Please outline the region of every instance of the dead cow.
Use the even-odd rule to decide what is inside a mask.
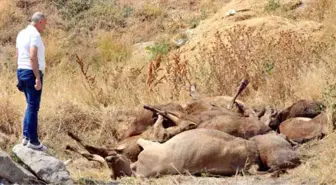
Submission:
[[[121,137],[121,140],[134,136],[139,135],[150,127],[154,125],[157,115],[151,111],[147,109],[143,109],[136,112],[135,119],[131,124],[130,126]],[[151,106],[155,108],[164,111],[183,111],[183,110],[182,106],[176,103],[166,103],[168,104],[164,104],[153,106]],[[163,126],[167,127],[171,126],[171,123],[167,122]]]
[[[139,154],[137,163],[133,164],[133,168],[138,176],[153,177],[166,174],[190,173],[196,175],[206,172],[216,175],[233,175],[237,173],[237,171],[248,169],[251,165],[256,163],[258,158],[258,151],[255,143],[241,138],[235,137],[220,131],[207,129],[195,129],[180,133],[164,143],[154,142],[142,139],[137,142],[144,150]]]
[[[200,98],[197,96],[196,87],[194,86],[191,87],[191,95],[194,100],[184,105],[180,105],[176,103],[171,103],[159,105],[149,106],[143,106],[146,108],[138,112],[136,118],[131,125],[126,131],[121,138],[121,140],[134,136],[141,134],[152,126],[157,118],[156,112],[160,112],[162,115],[165,114],[171,117],[164,120],[163,125],[166,128],[176,126],[176,121],[182,122],[188,120],[194,122],[198,124],[204,121],[211,119],[215,116],[221,114],[236,115],[238,116],[248,112],[244,103],[236,99],[248,84],[248,80],[243,80],[238,89],[234,97],[223,96]],[[237,105],[235,107],[239,109],[240,113],[232,112],[233,105]]]
[[[317,138],[321,138],[325,136],[327,133],[327,128],[328,118],[326,114],[327,113],[322,113],[312,119],[310,118],[305,118],[299,117],[295,118],[291,118],[281,123],[279,127],[279,132],[285,135],[290,139],[296,142],[301,143]]]
[[[137,143],[137,139],[142,138],[147,139],[153,141],[164,142],[176,135],[182,132],[187,130],[196,128],[198,126],[194,123],[189,121],[183,120],[182,121],[178,120],[172,115],[168,113],[163,112],[159,112],[158,118],[153,126],[149,129],[139,135],[135,136],[129,137],[121,141],[113,148],[105,148],[93,146],[87,144],[78,137],[72,133],[68,131],[68,135],[79,143],[91,154],[96,154],[104,158],[111,155],[116,153],[123,154],[133,162],[137,160],[139,153],[143,150]],[[164,118],[161,113],[166,117],[173,121],[177,125],[168,128],[164,128],[163,124]],[[87,155],[82,155],[87,158]]]
[[[298,152],[294,150],[290,142],[280,135],[273,131],[269,133],[263,135],[259,135],[251,138],[250,140],[255,141],[259,152],[260,158],[261,164],[260,162],[259,170],[269,170],[269,172],[278,172],[278,171],[298,166],[301,162],[300,161],[300,156]]]
[[[204,122],[199,125],[198,128],[214,129],[217,130],[224,132],[237,137],[241,137],[247,139],[257,135],[264,134],[272,130],[271,129],[271,128],[259,120],[255,118],[251,117],[245,117],[226,115],[219,115],[221,116],[217,116],[210,120]]]
[[[127,176],[131,176],[134,175],[134,174],[130,167],[131,165],[131,161],[125,156],[121,154],[117,154],[117,153],[106,157],[105,160],[108,166],[111,170],[112,172],[111,177],[112,179],[116,179],[119,177]]]
[[[206,111],[206,108],[210,107],[214,107],[222,109],[224,109],[224,111],[228,111],[229,110],[238,113],[242,115],[248,115],[253,114],[253,110],[247,106],[241,101],[236,99],[238,98],[238,97],[247,86],[249,82],[245,78],[240,84],[234,96],[223,96],[207,97],[203,97],[198,93],[196,89],[196,85],[194,83],[190,88],[190,96],[192,97],[193,101],[189,102],[183,106],[185,109],[187,114],[197,114],[202,111]],[[196,111],[195,109],[194,111],[195,104],[198,106]],[[203,106],[203,110],[199,109]]]
[[[269,125],[273,130],[277,130],[280,124],[284,121],[290,118],[298,117],[302,117],[313,118],[321,113],[325,108],[325,107],[321,102],[312,100],[299,100],[293,104],[289,107],[281,111]]]

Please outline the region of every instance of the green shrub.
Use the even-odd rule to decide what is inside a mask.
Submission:
[[[268,0],[268,2],[265,7],[265,11],[269,12],[270,11],[274,11],[280,7],[280,3],[279,0]]]
[[[81,0],[67,0],[69,1],[61,0],[51,0],[60,11],[62,18],[67,21],[67,29],[79,28],[80,29],[84,28],[84,30],[92,30],[96,28],[107,30],[113,29],[126,26],[126,22],[125,18],[129,17],[133,12],[133,8],[128,6],[123,7],[119,7],[115,1],[103,1]]]
[[[92,5],[92,1],[88,0],[73,0],[69,1],[59,0],[53,1],[60,10],[61,16],[62,14],[63,19],[67,20],[71,19],[82,12],[86,11],[90,9]]]
[[[151,59],[153,59],[157,57],[159,55],[166,55],[168,54],[170,50],[170,46],[168,42],[166,41],[161,41],[163,42],[158,42],[156,43],[152,46],[148,46],[145,48],[149,53],[151,55]]]

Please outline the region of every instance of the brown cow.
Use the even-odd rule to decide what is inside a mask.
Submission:
[[[131,165],[131,161],[124,155],[116,153],[106,157],[105,159],[108,166],[111,170],[112,171],[111,178],[116,180],[118,177],[129,176],[135,175],[134,174],[130,167]]]
[[[180,105],[175,103],[171,103],[159,105],[151,106],[145,106],[145,109],[138,112],[134,121],[131,125],[122,136],[121,140],[134,136],[139,135],[153,125],[157,117],[156,112],[169,113],[177,118],[181,120],[189,120],[198,124],[202,122],[210,119],[217,115],[224,114],[235,115],[250,114],[251,110],[247,108],[242,101],[236,100],[239,95],[246,87],[248,83],[248,80],[243,80],[238,89],[234,97],[224,96],[211,97],[207,97],[202,99],[198,99],[196,88],[195,86],[191,86],[191,91],[190,93],[194,101],[189,102],[184,105]],[[166,128],[175,126],[176,123],[170,119],[166,119],[162,125]],[[235,113],[231,110],[235,104],[239,111]],[[146,107],[150,107],[152,109],[146,109]]]
[[[321,138],[325,136],[327,133],[327,131],[328,117],[326,113],[322,113],[312,119],[310,118],[304,118],[300,117],[292,118],[288,119],[280,124],[279,128],[279,132],[285,135],[290,139],[296,142],[301,143],[317,138]]]
[[[150,177],[167,174],[171,174],[190,173],[194,175],[198,175],[204,172],[216,175],[234,175],[237,171],[248,170],[251,165],[258,164],[260,170],[267,170],[277,172],[281,170],[294,167],[300,164],[299,154],[295,152],[289,142],[275,132],[270,133],[253,137],[249,140],[242,139],[216,130],[208,129],[195,129],[180,133],[163,144],[140,138],[137,142],[144,150],[140,153],[136,162],[132,164],[130,160],[124,155],[111,151],[109,154],[102,152],[98,155],[103,155],[109,167],[113,173],[111,177],[115,178],[123,176],[138,175],[146,177]],[[95,148],[95,152],[99,151]]]
[[[132,136],[135,136],[140,134],[146,130],[150,127],[154,125],[157,115],[152,111],[145,109],[143,109],[136,112],[135,119],[131,124],[130,126],[125,132],[120,139],[122,140]],[[175,103],[169,103],[165,104],[151,106],[157,109],[159,109],[163,111],[183,111],[183,107],[179,104]],[[164,126],[167,127],[172,126],[170,122],[165,122]]]
[[[179,121],[181,120],[175,120],[174,116],[170,114],[162,113],[166,117],[170,118],[172,120],[176,121],[176,126],[165,128],[163,126],[164,117],[160,114],[159,114],[158,118],[153,126],[149,129],[139,135],[130,137],[123,140],[118,143],[115,148],[103,148],[92,146],[87,144],[78,137],[73,134],[74,133],[68,132],[69,136],[78,142],[91,154],[96,154],[101,156],[104,158],[112,154],[119,153],[124,155],[128,158],[133,162],[137,161],[138,154],[141,152],[142,148],[136,143],[139,138],[147,139],[153,141],[164,142],[181,132],[192,129],[198,127],[195,123],[185,120]],[[85,157],[87,156],[82,155]]]
[[[113,179],[117,179],[115,178],[125,176],[129,176],[133,175],[133,173],[131,169],[130,170],[131,161],[124,155],[119,154],[114,151],[110,151],[104,159],[102,156],[95,154],[91,154],[86,151],[80,151],[77,149],[73,147],[68,145],[66,149],[77,153],[83,156],[89,160],[90,161],[96,161],[100,163],[102,165],[106,165],[110,168],[112,172],[111,177]],[[100,154],[103,155],[105,154]]]
[[[241,138],[235,137],[220,131],[207,129],[195,129],[180,133],[164,143],[153,142],[148,140],[141,139],[137,142],[145,149],[138,155],[138,161],[133,166],[136,173],[138,175],[146,177],[153,177],[161,175],[170,174],[190,173],[194,175],[198,175],[204,172],[216,175],[235,175],[238,171],[247,170],[253,164],[258,163],[258,151],[255,143]]]
[[[128,157],[133,162],[137,161],[138,154],[142,151],[141,147],[137,144],[137,140],[141,138],[153,141],[164,142],[170,138],[184,131],[198,127],[201,128],[205,128],[216,129],[239,137],[248,138],[259,134],[263,134],[269,131],[269,127],[264,124],[256,118],[252,117],[242,117],[234,113],[229,114],[220,108],[201,112],[196,115],[184,114],[180,112],[173,112],[161,110],[154,107],[144,106],[144,108],[152,112],[159,115],[155,125],[138,135],[129,137],[124,139],[117,144],[115,148],[111,149],[100,149],[99,152],[107,153],[110,151],[116,151]],[[95,147],[86,145],[85,148],[94,155],[97,150],[91,150]],[[172,127],[164,128],[164,120],[169,120]],[[105,157],[108,155],[103,155],[101,156]]]
[[[272,129],[261,121],[253,117],[243,117],[237,116],[223,115],[219,115],[210,120],[201,123],[198,127],[199,128],[213,129],[221,131],[237,137],[241,137],[247,139],[257,135],[264,134],[270,131]]]
[[[271,172],[279,171],[284,169],[296,167],[300,164],[300,156],[298,152],[294,150],[290,142],[280,135],[273,131],[269,133],[263,135],[259,135],[251,138],[250,140],[255,141],[259,152],[261,164],[259,167],[259,170],[268,170]]]
[[[239,113],[243,115],[248,115],[253,114],[253,110],[246,106],[242,101],[236,99],[238,98],[238,97],[246,87],[249,83],[248,80],[243,80],[239,86],[234,96],[233,97],[229,96],[223,96],[207,97],[203,97],[198,93],[196,89],[196,85],[194,83],[190,88],[190,96],[192,97],[193,101],[189,102],[185,105],[184,106],[187,111],[188,114],[192,113],[192,112],[195,102],[197,105],[202,104],[204,109],[205,108],[209,107],[209,105],[214,107],[221,108],[222,108]],[[199,107],[198,105],[198,111],[203,111],[199,109],[200,105]],[[198,112],[193,111],[194,114],[197,114]]]
[[[293,104],[289,107],[281,111],[269,125],[273,130],[277,130],[280,124],[284,121],[290,118],[299,117],[304,117],[313,118],[321,113],[325,108],[325,106],[320,102],[312,100],[299,100]]]
[[[127,165],[123,165],[123,168],[117,167],[120,171],[130,172],[130,167],[136,175],[147,177],[156,177],[162,175],[168,175],[188,173],[189,174],[198,175],[203,172],[207,172],[214,175],[232,175],[241,170],[248,170],[250,166],[256,164],[259,166],[259,170],[271,172],[276,175],[281,171],[296,167],[301,163],[300,158],[300,154],[292,148],[292,143],[284,136],[273,131],[267,134],[255,136],[248,140],[232,136],[228,134],[219,131],[208,129],[194,129],[178,134],[163,144],[143,139],[138,139],[138,143],[145,149],[139,154],[138,161],[129,166],[129,162],[121,157],[122,161],[126,161]],[[109,166],[116,166],[114,163]]]

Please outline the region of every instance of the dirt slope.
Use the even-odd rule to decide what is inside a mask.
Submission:
[[[237,25],[241,25],[253,28],[254,33],[260,33],[260,34],[274,37],[282,31],[286,31],[290,30],[302,34],[304,34],[316,37],[320,36],[324,28],[321,23],[311,20],[295,20],[272,14],[265,12],[264,8],[268,1],[260,0],[235,0],[230,2],[209,19],[202,21],[198,27],[192,31],[192,35],[188,43],[181,48],[185,51],[186,58],[191,59],[199,52],[199,46],[201,45],[210,46],[214,40],[216,31],[222,33],[231,28]],[[314,5],[308,1],[303,1],[302,5],[286,12],[288,14],[295,15],[304,13],[309,10],[310,6]],[[288,0],[286,1],[280,1],[281,5],[279,6],[291,6],[295,5],[296,0]],[[238,12],[232,16],[227,16],[226,13],[232,8]]]

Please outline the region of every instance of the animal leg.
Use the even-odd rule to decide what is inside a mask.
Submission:
[[[299,145],[299,143],[294,141],[290,139],[285,135],[281,133],[279,134],[278,135],[282,137],[290,143],[293,148],[297,148]]]
[[[135,162],[130,165],[132,171],[136,171],[137,166],[137,162]]]
[[[287,173],[287,171],[283,169],[280,169],[272,171],[271,176],[271,177],[275,178],[279,178],[281,174],[283,174]]]
[[[100,156],[95,154],[91,154],[87,152],[82,152],[75,148],[69,145],[67,145],[66,148],[66,150],[68,150],[72,151],[81,155],[90,161],[96,161],[100,163],[101,165],[105,165],[106,163],[106,162],[104,158]]]
[[[246,87],[248,84],[249,83],[248,80],[246,80],[246,79],[242,81],[238,89],[237,90],[236,94],[235,95],[232,100],[228,106],[229,109],[232,109],[234,104],[235,104],[235,102],[237,98]]]
[[[85,143],[77,136],[72,133],[73,132],[68,132],[68,136],[75,140],[76,141],[82,146],[91,154],[96,154],[104,158],[107,156],[111,155],[111,154],[116,152],[115,149],[109,149],[98,147],[92,146]]]
[[[144,108],[151,111],[155,114],[157,114],[161,115],[165,118],[170,120],[176,124],[176,125],[180,125],[179,124],[181,121],[180,117],[182,117],[180,112],[173,112],[163,111],[156,108],[155,108],[145,105]]]
[[[165,132],[165,130],[163,126],[163,116],[159,114],[158,117],[158,118],[154,125],[153,124],[153,128],[154,138],[153,139],[154,141],[163,142],[167,136]]]
[[[193,129],[197,128],[197,124],[193,122],[185,121],[183,122],[182,123],[182,124],[178,126],[172,127],[167,128],[165,131],[167,134],[168,135],[168,139],[169,139],[174,136],[182,132]]]

